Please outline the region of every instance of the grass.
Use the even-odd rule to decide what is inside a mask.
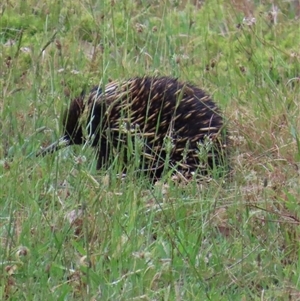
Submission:
[[[263,1],[207,1],[195,4],[189,1],[88,1],[11,1],[1,4],[0,42],[1,46],[1,132],[0,159],[1,163],[0,200],[0,300],[300,300],[299,232],[299,123],[300,67],[299,2],[275,1],[273,6]],[[73,147],[47,157],[35,159],[27,155],[59,138],[61,131],[61,114],[70,99],[85,87],[115,79],[123,79],[143,74],[172,76],[194,83],[210,93],[222,109],[230,129],[232,178],[215,180],[208,183],[176,183],[169,178],[152,186],[144,177],[129,176],[123,181],[116,176],[116,169],[96,171],[93,151],[89,148]]]

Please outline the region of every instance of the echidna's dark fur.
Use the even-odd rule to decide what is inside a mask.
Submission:
[[[224,124],[218,108],[208,95],[198,88],[189,84],[180,83],[178,80],[167,77],[139,77],[120,82],[113,82],[106,85],[104,89],[96,87],[91,90],[86,103],[84,94],[73,100],[63,119],[65,130],[64,138],[70,144],[81,144],[85,142],[87,136],[92,139],[92,146],[97,148],[98,155],[97,168],[99,169],[108,163],[113,149],[118,153],[122,148],[126,157],[128,153],[128,141],[134,141],[138,139],[143,142],[141,160],[144,169],[152,170],[154,175],[159,177],[164,167],[165,159],[169,158],[169,165],[183,172],[190,172],[198,169],[202,171],[214,166],[223,165],[226,145],[226,135],[223,130]],[[86,113],[86,124],[82,124],[82,120]],[[83,135],[85,131],[88,135]]]

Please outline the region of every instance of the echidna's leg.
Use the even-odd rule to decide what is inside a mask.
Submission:
[[[107,166],[109,158],[110,153],[110,149],[106,142],[107,141],[103,141],[99,146],[98,150],[97,151],[97,164],[96,169],[98,170],[103,168],[107,168]]]
[[[103,168],[104,166],[105,168],[106,162],[107,164],[106,160],[105,156],[104,156],[99,152],[98,151],[97,158],[97,164],[96,169],[99,170]]]

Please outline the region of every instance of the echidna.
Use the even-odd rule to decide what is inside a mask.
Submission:
[[[181,172],[188,173],[198,170],[202,173],[213,167],[224,166],[226,158],[226,144],[227,136],[224,130],[224,122],[219,110],[216,105],[204,91],[188,83],[182,83],[175,79],[167,77],[137,77],[125,81],[108,83],[103,89],[97,86],[91,90],[86,100],[83,94],[72,101],[63,118],[64,133],[61,139],[39,152],[39,156],[56,150],[64,146],[75,144],[82,144],[89,140],[92,146],[97,149],[97,169],[108,166],[115,155],[122,155],[125,162],[130,162],[130,156],[140,156],[141,169],[151,171],[152,176],[160,177],[165,166]]]

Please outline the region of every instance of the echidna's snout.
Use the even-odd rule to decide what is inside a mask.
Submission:
[[[84,98],[84,92],[80,96],[72,100],[70,104],[68,109],[64,112],[63,119],[64,134],[61,138],[47,147],[37,152],[35,156],[42,156],[53,153],[61,149],[73,144],[82,144],[84,141],[82,132],[82,128],[80,124],[80,118],[83,112],[84,108],[83,100]]]
[[[70,145],[71,144],[70,141],[69,137],[65,136],[63,136],[58,140],[53,143],[45,148],[37,152],[36,154],[37,158],[39,156],[45,156],[45,155],[53,153],[59,150],[60,149],[64,148]]]

